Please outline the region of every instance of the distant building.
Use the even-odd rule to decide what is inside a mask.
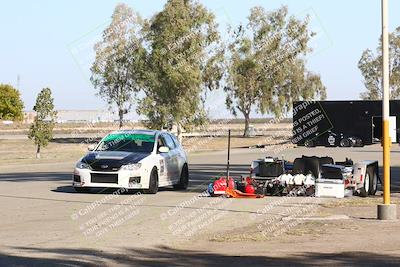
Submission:
[[[56,123],[86,123],[107,122],[113,122],[118,120],[118,115],[106,110],[57,110],[57,116]],[[33,122],[35,117],[36,111],[25,111],[24,116],[23,123],[29,124]],[[131,121],[136,121],[132,119],[134,114],[127,114],[124,119]]]
[[[115,114],[112,113],[108,111],[100,110],[58,110],[57,113],[57,122],[60,123],[68,123],[73,122],[77,123],[82,122],[89,122],[93,123],[98,122],[113,122],[116,118]]]
[[[7,120],[0,120],[3,125],[12,125],[13,123],[13,121]]]
[[[29,124],[33,123],[36,113],[35,111],[24,111],[23,123],[25,124]]]

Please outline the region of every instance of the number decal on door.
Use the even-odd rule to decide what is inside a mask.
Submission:
[[[165,172],[165,168],[164,161],[162,158],[160,161],[160,173],[162,176]]]

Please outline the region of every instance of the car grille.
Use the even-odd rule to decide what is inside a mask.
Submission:
[[[96,164],[91,164],[91,169],[94,171],[110,172],[114,172],[119,170],[121,168],[117,166],[112,166]]]
[[[106,161],[102,160],[98,160],[90,164],[91,168],[93,171],[108,172],[114,172],[119,170],[121,166],[121,162],[119,161],[108,160]]]
[[[118,174],[113,174],[95,173],[91,173],[91,182],[94,183],[113,183],[117,184],[118,182]]]

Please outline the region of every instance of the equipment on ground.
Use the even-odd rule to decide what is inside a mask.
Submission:
[[[217,177],[214,182],[209,184],[208,191],[211,196],[224,196],[238,198],[260,198],[266,195],[279,195],[330,197],[341,198],[352,195],[358,195],[362,197],[375,194],[377,190],[378,180],[382,183],[379,176],[379,168],[378,161],[374,160],[366,160],[356,163],[347,158],[343,162],[334,161],[332,157],[302,156],[301,158],[297,158],[292,162],[282,159],[271,157],[255,160],[251,164],[250,175],[236,180],[230,177],[230,129],[228,132],[228,147],[226,177]]]
[[[346,196],[355,194],[364,197],[375,194],[377,189],[378,180],[380,181],[379,174],[378,161],[370,160],[366,160],[356,163],[347,158],[342,162],[334,162],[331,157],[303,156],[300,158],[296,158],[293,163],[282,159],[269,157],[253,161],[251,165],[251,173],[250,177],[257,183],[263,186],[265,195],[288,195],[326,197],[331,197],[342,198]]]
[[[228,130],[228,141],[227,162],[226,177],[218,177],[214,182],[209,184],[208,191],[211,196],[223,196],[237,198],[260,198],[265,197],[260,190],[256,190],[257,185],[254,180],[248,177],[245,179],[242,178],[241,181],[234,180],[233,178],[229,176],[230,172],[230,140],[231,132],[232,131]]]

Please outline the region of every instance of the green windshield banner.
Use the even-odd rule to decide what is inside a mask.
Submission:
[[[122,134],[109,134],[109,135],[105,137],[104,142],[109,142],[117,140],[118,142],[121,141],[127,140],[130,141],[138,141],[151,142],[155,142],[155,137],[154,135],[142,134],[126,134],[120,133]]]

